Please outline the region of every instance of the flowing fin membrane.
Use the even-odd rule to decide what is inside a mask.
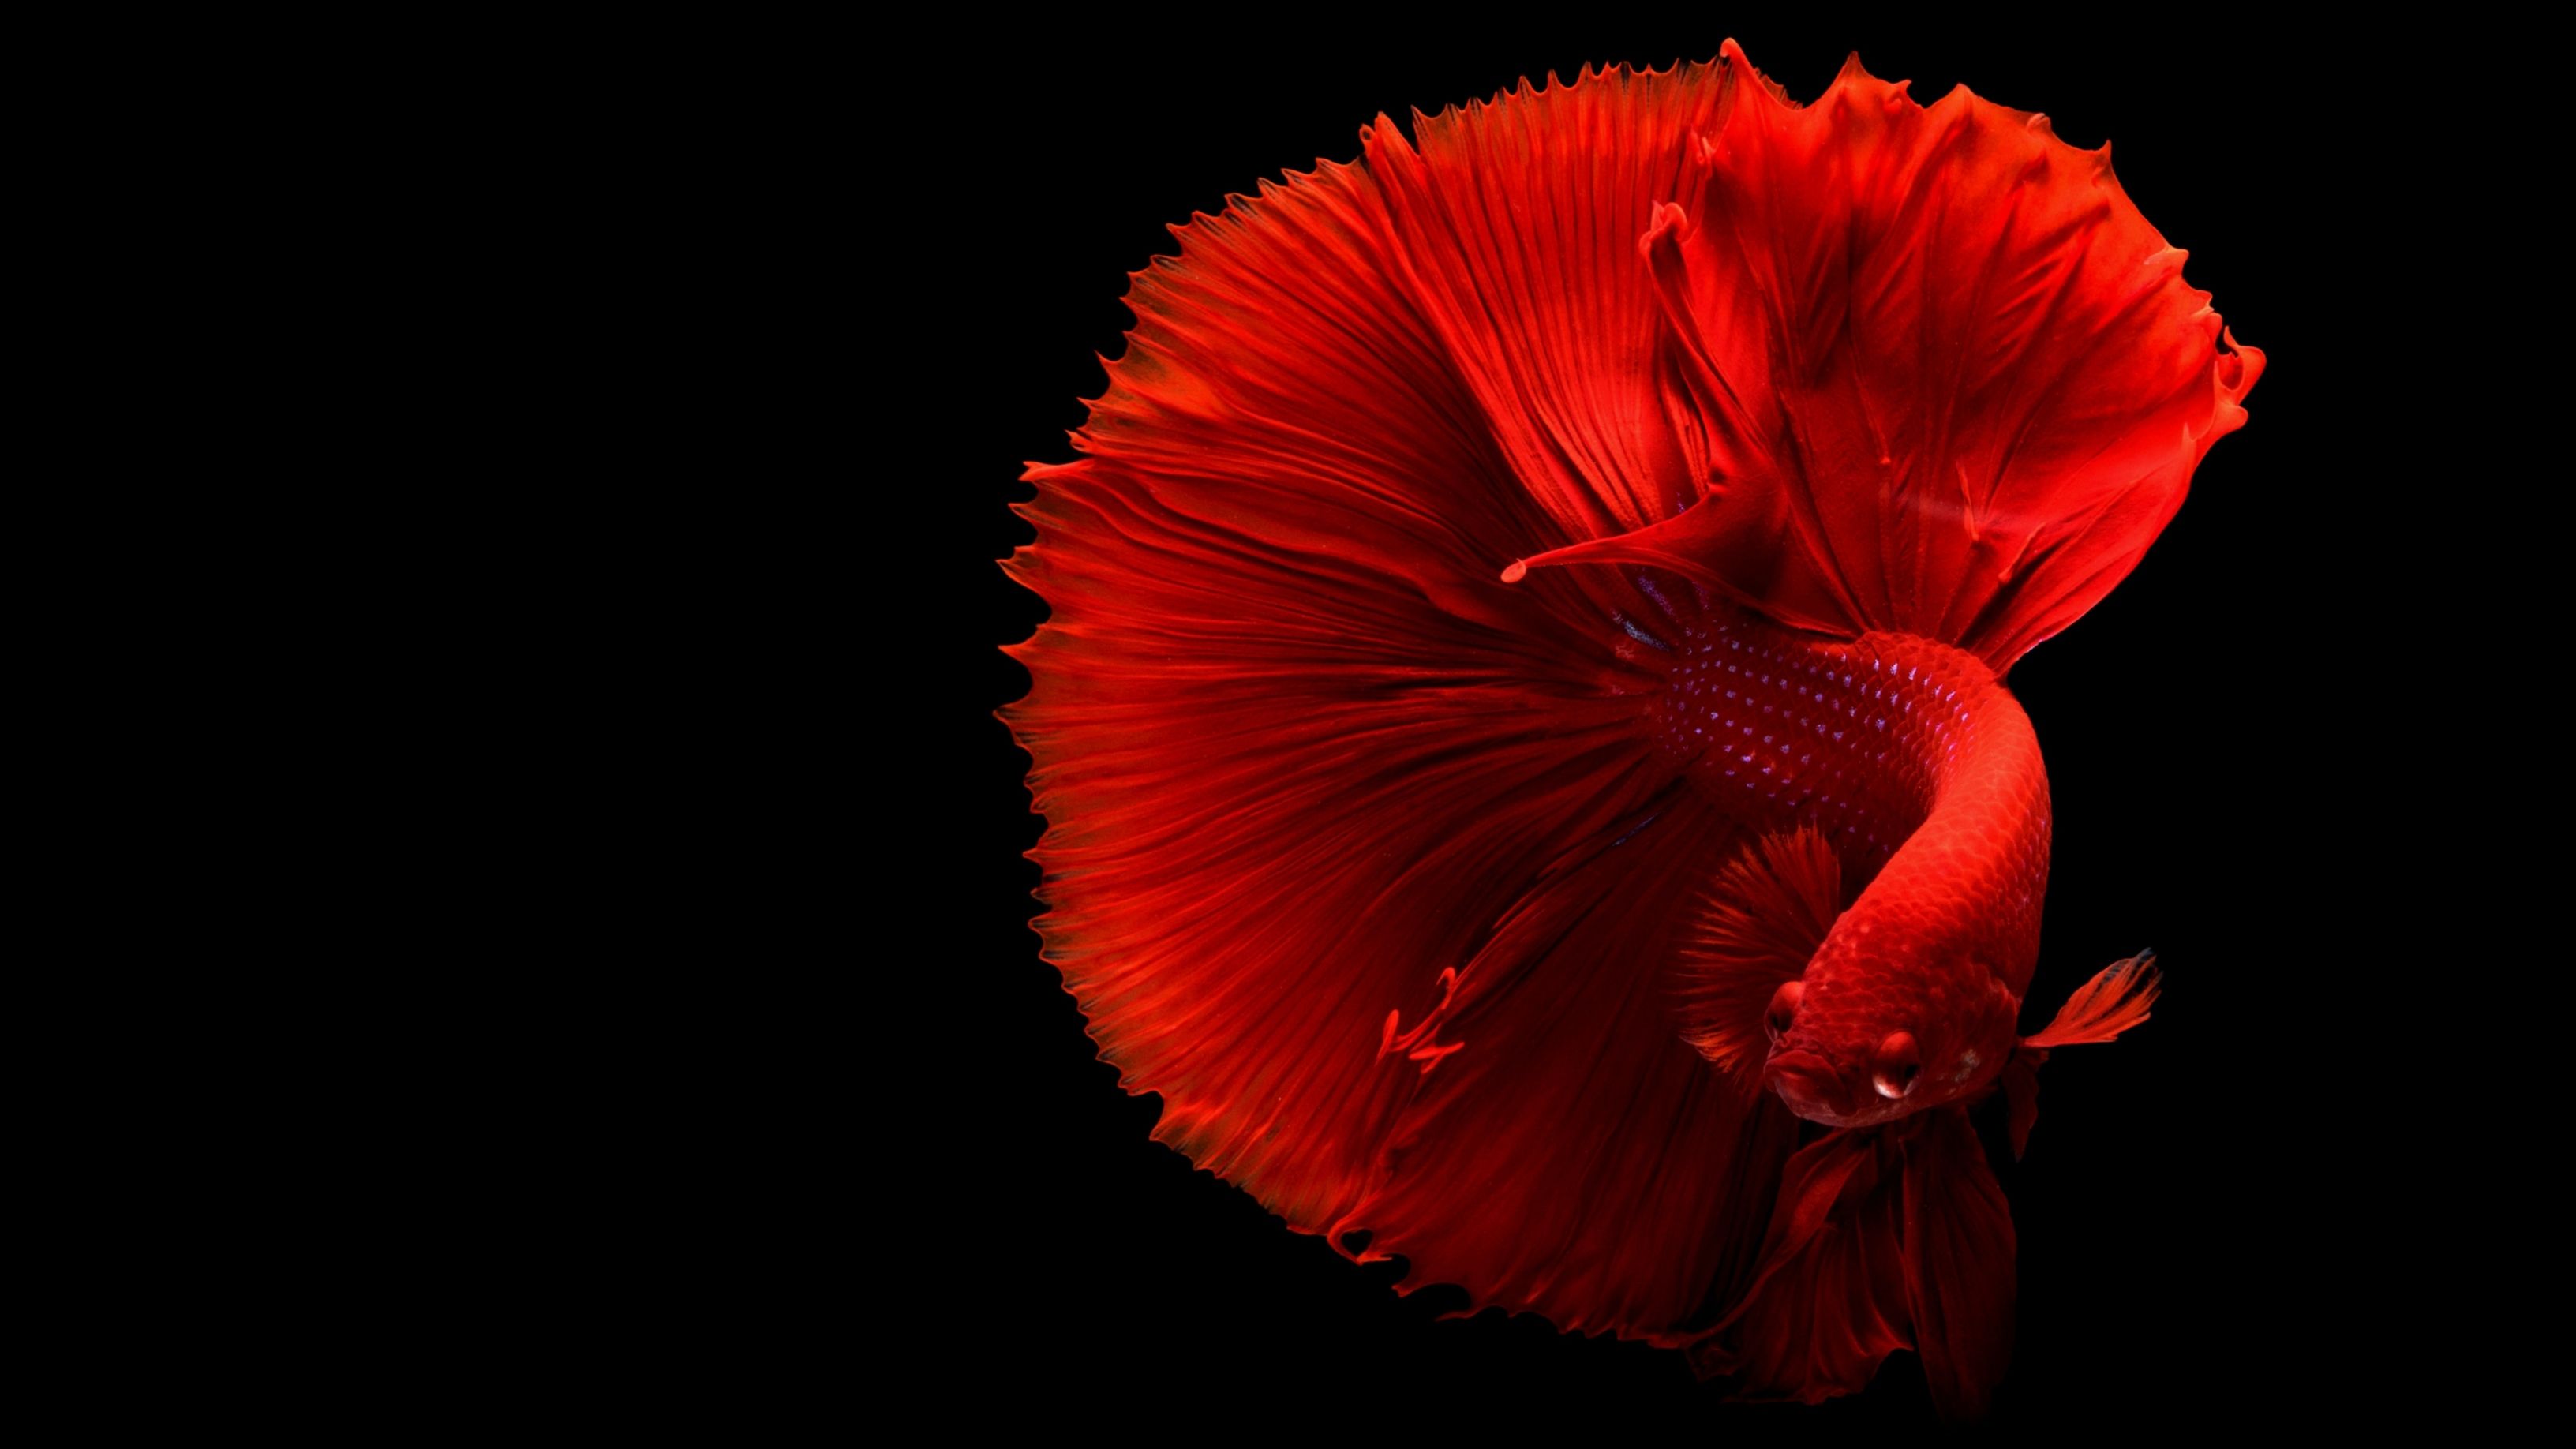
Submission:
[[[2007,1100],[2008,1130],[2016,1159],[2023,1154],[2037,1115],[2037,1072],[2054,1049],[2072,1045],[2106,1043],[2150,1018],[2150,1010],[2162,987],[2153,951],[2144,951],[2104,969],[2076,991],[2044,1030],[2023,1039],[2008,1064],[2001,1084]]]
[[[1962,1105],[1952,1104],[1908,1119],[1894,1128],[1834,1131],[1801,1148],[1787,1166],[1756,1276],[1733,1310],[1689,1349],[1700,1373],[1733,1377],[1740,1397],[1814,1402],[1864,1387],[1889,1352],[1918,1348],[1936,1405],[1947,1418],[1981,1415],[2009,1357],[2012,1334],[2014,1236],[2010,1214]]]
[[[1032,465],[1034,542],[1005,563],[1052,611],[1017,656],[1034,683],[1004,716],[1032,757],[1047,950],[1127,1089],[1163,1098],[1156,1136],[1254,1195],[1296,1229],[1410,1261],[1406,1286],[1461,1284],[1472,1302],[1680,1348],[1749,1395],[1814,1399],[1858,1387],[1888,1351],[1918,1346],[1944,1412],[1975,1412],[2009,1345],[2011,1223],[1961,1108],[1812,1139],[1758,1080],[1764,1006],[1864,883],[1811,832],[1753,818],[1692,787],[1639,721],[1693,608],[1739,607],[1829,639],[1888,629],[1959,645],[1999,670],[2094,603],[2138,560],[2257,374],[2094,154],[1960,90],[1927,110],[1851,65],[1815,105],[1794,107],[1729,45],[1721,62],[1654,73],[1610,70],[1363,132],[1364,159],[1293,175],[1176,229],[1180,249],[1132,277],[1133,327],[1066,465]],[[2132,1023],[2089,1008],[2034,1042]]]
[[[1712,1073],[1675,1031],[1662,965],[1696,904],[1700,873],[1738,844],[1741,828],[1675,788],[1634,726],[1633,692],[1653,682],[1624,663],[1603,616],[1655,618],[1656,602],[1616,576],[1503,589],[1485,562],[1525,538],[1619,525],[1664,504],[1622,490],[1668,469],[1621,454],[1622,428],[1589,431],[1600,397],[1495,390],[1513,371],[1468,366],[1456,306],[1389,282],[1430,264],[1397,239],[1394,186],[1434,186],[1461,217],[1511,215],[1545,181],[1547,208],[1590,217],[1666,184],[1669,158],[1643,154],[1569,182],[1559,163],[1579,137],[1683,136],[1715,100],[1715,74],[1698,68],[1660,76],[1605,77],[1418,122],[1418,153],[1388,124],[1371,133],[1369,166],[1324,166],[1180,229],[1181,254],[1138,273],[1129,300],[1139,320],[1068,466],[1034,466],[1036,542],[1008,564],[1054,611],[1019,656],[1035,684],[1005,715],[1035,760],[1047,950],[1129,1088],[1163,1096],[1158,1135],[1307,1232],[1370,1235],[1368,1254],[1409,1258],[1412,1284],[1457,1282],[1481,1305],[1541,1312],[1565,1328],[1663,1337],[1750,1257],[1794,1125],[1747,1082]],[[1623,353],[1558,378],[1565,388],[1646,365],[1656,324],[1642,277],[1603,298],[1552,275],[1501,279],[1480,311],[1532,348],[1585,327]],[[1603,281],[1634,267],[1633,241],[1602,232],[1599,259],[1561,261]]]
[[[2153,951],[2145,951],[2103,970],[2074,993],[2045,1029],[2024,1039],[2023,1048],[2044,1050],[2072,1045],[2106,1043],[2149,1019],[2150,1010],[2162,987]]]
[[[1664,318],[1671,412],[1713,481],[1684,511],[1522,560],[1522,566],[1617,561],[1675,568],[1789,625],[1850,637],[1873,629],[1941,640],[1985,658],[1998,672],[2089,609],[2125,577],[2180,505],[2192,471],[2215,439],[2239,427],[2264,355],[2236,345],[2203,294],[2181,283],[2184,252],[2167,246],[2117,186],[2106,148],[2084,153],[2057,141],[2043,117],[1996,106],[1961,88],[1925,109],[1854,60],[1815,104],[1799,108],[1764,86],[1732,86],[1718,126],[1694,144],[1677,202],[1656,206],[1639,242]]]

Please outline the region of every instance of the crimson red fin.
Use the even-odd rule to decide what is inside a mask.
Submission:
[[[1050,825],[1034,856],[1045,869],[1044,946],[1127,1088],[1162,1097],[1157,1135],[1307,1232],[1324,1232],[1379,1185],[1384,1146],[1415,1095],[1461,1073],[1499,1031],[1488,1012],[1461,1031],[1440,1008],[1449,995],[1492,997],[1504,972],[1464,969],[1558,859],[1619,832],[1655,789],[1625,701],[1602,693],[1603,670],[1617,667],[1592,606],[1556,581],[1515,591],[1490,582],[1485,564],[1548,523],[1485,439],[1446,423],[1476,406],[1398,281],[1382,188],[1364,167],[1325,165],[1179,229],[1180,252],[1137,273],[1128,303],[1138,319],[1067,464],[1032,468],[1034,541],[1004,566],[1048,602],[1051,617],[1013,654],[1030,668],[1031,691],[1003,713],[1033,761],[1029,784]],[[1638,1039],[1710,1075],[1671,1031],[1655,957],[1635,963]],[[1694,878],[1675,870],[1669,914],[1677,930]],[[1459,1129],[1518,1142],[1507,1114]],[[1688,1203],[1696,1229],[1724,1205],[1705,1195]],[[1606,944],[1560,968],[1572,974],[1611,958]],[[1517,970],[1555,943],[1540,939],[1515,956]]]
[[[2009,1206],[1985,1158],[1964,1106],[1956,1104],[1924,1114],[1931,1119],[1904,1140],[1903,1262],[1907,1304],[1931,1397],[1943,1419],[1981,1418],[2010,1361],[2013,1335],[2016,1241]]]
[[[1662,1338],[1757,1257],[1780,1164],[1795,1145],[1796,1121],[1747,1074],[1718,1074],[1675,1035],[1663,970],[1686,928],[1705,862],[1735,853],[1741,830],[1694,798],[1678,792],[1654,802],[1650,820],[1621,819],[1540,873],[1451,982],[1415,995],[1383,1049],[1377,1073],[1404,1088],[1402,1108],[1384,1137],[1355,1144],[1370,1151],[1366,1194],[1328,1227],[1330,1240],[1368,1230],[1367,1256],[1403,1256],[1411,1266],[1403,1288],[1451,1282],[1467,1289],[1467,1308],[1538,1312],[1564,1330]],[[1420,1053],[1464,1044],[1435,1064]]]
[[[1729,79],[1724,67],[1688,63],[1663,72],[1618,70],[1534,88],[1526,81],[1503,97],[1414,118],[1412,139],[1385,118],[1365,134],[1367,171],[1386,201],[1392,250],[1389,271],[1474,400],[1474,411],[1520,484],[1552,517],[1555,526],[1533,538],[1581,538],[1621,532],[1670,516],[1699,497],[1708,471],[1687,433],[1671,425],[1659,376],[1659,304],[1634,248],[1658,206],[1682,192],[1692,139],[1712,127]]]
[[[1693,1367],[1702,1377],[1732,1376],[1732,1398],[1815,1403],[1864,1388],[1889,1353],[1911,1347],[1899,1196],[1900,1167],[1892,1133],[1877,1129],[1828,1133],[1793,1155],[1784,1171],[1757,1273],[1735,1307],[1688,1350]]]
[[[1767,1048],[1764,1014],[1780,984],[1799,978],[1845,904],[1840,864],[1823,834],[1811,825],[1793,831],[1766,835],[1751,842],[1718,871],[1676,961],[1684,1039],[1711,1061],[1730,1069],[1745,1061],[1758,1061]]]
[[[1732,1309],[1688,1348],[1696,1372],[1734,1377],[1733,1398],[1816,1401],[1865,1387],[1889,1352],[1917,1349],[1936,1407],[1947,1420],[1981,1417],[2009,1362],[2013,1331],[2015,1237],[2009,1211],[1962,1104],[1951,1104],[1895,1126],[1830,1133],[1797,1152],[1784,1170],[1758,1269]]]
[[[2105,1043],[2149,1019],[2150,1009],[2160,990],[2160,974],[2154,966],[2155,952],[2145,951],[2107,967],[2075,992],[2045,1029],[2022,1040],[2024,1048],[2057,1048],[2071,1045]]]
[[[1701,506],[1585,530],[1598,542],[1542,553],[1527,564],[1691,559],[1694,574],[1799,627],[1907,632],[1959,645],[2002,671],[2029,648],[2071,624],[2127,575],[2178,509],[2202,455],[2246,419],[2242,401],[2265,367],[2182,277],[2183,260],[2121,191],[2105,151],[2081,151],[2057,139],[2041,119],[1955,90],[1927,108],[1853,64],[1812,105],[1796,106],[1766,86],[1735,84],[1675,177],[1689,184],[1630,216],[1663,318],[1665,412],[1706,480],[1674,501]]]

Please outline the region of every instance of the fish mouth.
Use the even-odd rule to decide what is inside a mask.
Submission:
[[[1778,1093],[1799,1117],[1835,1125],[1845,1124],[1856,1115],[1856,1105],[1847,1079],[1828,1058],[1810,1051],[1794,1050],[1775,1053],[1764,1066],[1763,1085]]]

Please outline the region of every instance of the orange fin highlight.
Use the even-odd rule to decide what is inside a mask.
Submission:
[[[1774,993],[1783,982],[1799,979],[1846,903],[1840,864],[1823,834],[1810,825],[1791,832],[1765,835],[1751,842],[1720,869],[1683,943],[1676,965],[1684,1039],[1715,1064],[1731,1069],[1741,1061],[1760,1062],[1768,1047],[1764,1017]]]
[[[2151,1007],[2160,991],[2160,974],[2154,966],[2155,953],[2149,949],[2104,969],[2072,995],[2046,1028],[2022,1040],[2025,1048],[2050,1049],[2079,1044],[2106,1043],[2149,1019]]]

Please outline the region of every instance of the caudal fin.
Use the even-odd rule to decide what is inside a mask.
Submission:
[[[1801,108],[1763,86],[1742,86],[1683,163],[1677,205],[1658,205],[1639,245],[1661,303],[1666,404],[1695,484],[1672,514],[1512,565],[1640,563],[1675,569],[1793,626],[1845,635],[1884,629],[1939,639],[1985,658],[1998,671],[2085,613],[2129,573],[2177,510],[2201,456],[2247,418],[2241,403],[2265,366],[2180,275],[2185,256],[2142,217],[2112,174],[2108,148],[2083,152],[2055,138],[2044,117],[1999,107],[1958,89],[1926,109],[1852,63],[1817,102]],[[1937,202],[1912,177],[1940,176]]]

